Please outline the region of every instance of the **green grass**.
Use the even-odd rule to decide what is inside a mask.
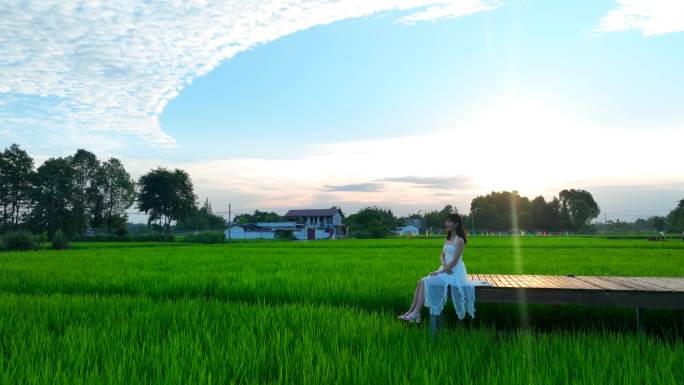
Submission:
[[[239,242],[215,245],[132,243],[81,243],[70,250],[0,253],[0,382],[8,384],[33,383],[299,383],[402,384],[474,383],[478,384],[677,383],[684,377],[684,345],[676,311],[646,311],[647,332],[640,334],[633,331],[633,313],[630,309],[563,306],[528,306],[531,330],[518,329],[520,311],[513,305],[478,304],[475,323],[456,321],[450,302],[445,309],[448,327],[433,344],[425,325],[417,327],[402,324],[393,318],[408,307],[416,280],[438,266],[442,239],[394,239],[303,242]],[[495,273],[684,276],[684,243],[590,238],[521,238],[521,271],[517,271],[512,238],[472,238],[463,259],[470,273]]]

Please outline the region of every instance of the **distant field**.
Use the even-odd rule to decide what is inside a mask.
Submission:
[[[134,243],[80,243],[73,250],[0,253],[0,380],[4,383],[309,383],[398,384],[473,383],[477,384],[680,383],[684,375],[684,342],[677,312],[662,310],[646,311],[647,334],[633,332],[633,310],[563,306],[529,306],[530,330],[518,330],[519,309],[515,306],[478,304],[476,322],[457,322],[450,302],[445,309],[449,326],[434,344],[425,326],[408,326],[394,319],[409,306],[416,280],[438,266],[442,239],[395,239],[298,242],[247,242],[213,245]],[[655,276],[684,276],[684,241],[611,240],[596,238],[472,238],[463,257],[470,273],[499,273]]]

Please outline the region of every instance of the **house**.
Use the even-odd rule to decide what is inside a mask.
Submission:
[[[294,222],[299,225],[303,225],[306,229],[306,236],[298,239],[327,239],[332,238],[336,239],[346,237],[347,233],[346,225],[342,224],[344,217],[340,208],[332,208],[330,209],[305,209],[289,210],[285,215],[286,219]]]
[[[423,230],[423,219],[421,218],[403,218],[404,224],[406,226],[412,226],[418,229],[419,232]]]
[[[281,234],[288,237],[290,233],[294,234],[301,231],[303,227],[298,225],[294,222],[260,222],[258,223],[240,223],[242,224],[231,223],[225,233],[226,239],[275,239]]]
[[[397,227],[396,230],[397,235],[404,236],[414,236],[419,235],[419,229],[416,227],[412,225],[408,225],[408,226],[401,227]]]

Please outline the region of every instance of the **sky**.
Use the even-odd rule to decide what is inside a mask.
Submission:
[[[684,172],[681,154],[684,135],[684,0],[601,0],[567,1],[543,0],[213,1],[125,1],[97,2],[11,1],[0,2],[0,149],[17,142],[40,163],[50,157],[71,155],[78,147],[90,150],[100,158],[118,157],[135,178],[158,166],[188,170],[200,199],[209,198],[215,211],[251,212],[257,209],[285,213],[288,209],[341,207],[347,215],[367,206],[389,207],[398,216],[451,204],[467,214],[472,197],[494,191],[515,190],[531,198],[540,194],[549,199],[566,187],[590,190],[602,210],[600,219],[627,220],[668,213],[684,195]]]

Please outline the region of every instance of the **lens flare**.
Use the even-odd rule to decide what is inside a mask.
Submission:
[[[520,231],[517,212],[516,195],[511,193],[510,198],[510,206],[512,234],[512,246],[515,274],[523,274],[521,246],[520,245]],[[520,315],[520,323],[521,327],[526,329],[529,324],[528,310],[525,293],[523,289],[518,289],[518,299]]]

